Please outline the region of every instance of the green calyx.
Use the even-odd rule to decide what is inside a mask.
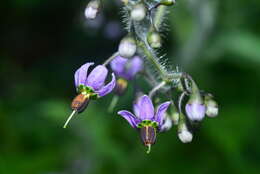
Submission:
[[[85,95],[89,95],[90,99],[95,100],[99,98],[99,95],[96,93],[95,93],[94,89],[88,86],[87,86],[80,84],[82,85],[79,85],[77,89],[78,93],[81,93]]]
[[[154,128],[158,128],[158,123],[154,121],[148,120],[144,120],[136,126],[139,128],[142,128],[146,126],[149,126]]]

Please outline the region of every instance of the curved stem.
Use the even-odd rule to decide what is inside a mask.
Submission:
[[[186,92],[182,92],[182,93],[179,98],[178,101],[178,107],[179,113],[182,113],[182,108],[181,110],[182,102],[183,101],[185,94],[186,96]]]
[[[152,98],[155,93],[167,83],[164,81],[162,81],[162,82],[153,88],[149,93],[149,97]]]
[[[119,55],[119,53],[117,52],[115,53],[105,61],[102,65],[105,66],[111,62],[115,57]]]
[[[151,150],[151,144],[148,144],[146,153],[149,154]]]

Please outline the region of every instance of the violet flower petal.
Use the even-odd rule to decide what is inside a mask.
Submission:
[[[140,116],[139,112],[140,113],[138,104],[136,102],[133,106],[133,110],[135,115],[139,118],[139,114]]]
[[[91,65],[94,65],[94,63],[92,62],[88,63],[87,63],[83,65],[78,69],[77,70],[74,75],[75,85],[77,88],[80,84],[85,85],[86,85],[87,75],[88,70]]]
[[[139,100],[140,100],[139,109],[139,116],[141,120],[152,120],[154,117],[154,107],[150,98],[146,95],[142,96]]]
[[[133,78],[137,73],[143,69],[143,63],[142,59],[138,56],[136,56],[132,58],[129,63],[130,63],[129,68],[126,67],[126,71],[125,73],[127,77],[128,80],[129,78],[129,80]]]
[[[139,121],[131,112],[124,110],[120,111],[119,110],[118,114],[125,118],[132,127],[135,128],[137,127]]]
[[[97,65],[99,66],[95,67],[89,75],[87,79],[87,85],[92,87],[95,90],[99,90],[104,84],[105,80],[107,76],[108,71],[106,67],[102,65]]]
[[[185,108],[186,112],[186,113],[188,117],[191,121],[201,121],[205,116],[206,109],[205,105],[198,103],[194,103],[190,104],[186,104]]]
[[[101,95],[101,97],[106,95],[111,92],[114,88],[116,84],[116,79],[114,73],[112,73],[112,79],[107,85],[103,86],[100,90],[96,91],[99,95],[100,97]]]
[[[162,126],[164,117],[165,115],[165,113],[171,103],[172,102],[165,102],[161,104],[158,108],[155,116],[155,120],[159,123],[159,127]]]
[[[112,60],[110,64],[111,68],[115,74],[118,76],[122,76],[120,77],[124,76],[124,72],[125,66],[128,60],[129,59],[124,58],[120,56],[115,57],[113,60]]]

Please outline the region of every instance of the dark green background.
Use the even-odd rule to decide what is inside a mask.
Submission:
[[[130,127],[127,122],[115,113],[111,114],[107,113],[107,107],[112,98],[112,94],[91,103],[85,113],[74,118],[67,129],[62,129],[63,124],[70,112],[70,102],[75,93],[73,81],[74,72],[79,66],[88,61],[102,62],[116,50],[124,31],[114,38],[108,37],[104,32],[110,21],[120,22],[119,6],[111,0],[106,0],[105,8],[102,13],[103,18],[100,23],[95,24],[87,22],[83,15],[87,1],[83,0],[1,0],[0,9],[0,124],[0,174],[99,174],[103,173],[122,174],[138,173],[213,174],[260,174],[260,117],[259,113],[260,59],[260,0],[192,0],[179,0],[176,6],[170,9],[171,14],[168,21],[170,32],[166,36],[167,40],[164,44],[164,52],[168,53],[169,61],[180,66],[182,70],[191,73],[201,88],[214,94],[220,105],[220,112],[219,117],[212,119],[206,118],[199,129],[195,133],[193,142],[189,144],[183,144],[178,140],[175,127],[168,132],[159,135],[157,143],[153,148],[151,154],[147,155],[144,148],[140,142],[137,132]],[[121,97],[117,109],[131,109],[132,89],[125,96]],[[214,13],[214,18],[210,17],[210,13]]]

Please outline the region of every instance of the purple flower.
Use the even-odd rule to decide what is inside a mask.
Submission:
[[[88,76],[88,70],[90,66],[94,64],[94,63],[90,62],[92,63],[87,63],[83,65],[76,71],[74,76],[75,80],[75,85],[79,93],[73,100],[71,104],[71,108],[73,111],[65,123],[63,127],[66,128],[69,122],[76,113],[80,113],[84,111],[89,103],[90,99],[96,99],[96,98],[104,96],[112,91],[116,84],[115,76],[116,75],[112,74],[112,81],[105,85],[105,82],[108,72],[107,68],[105,66],[101,65],[96,66],[90,73]]]
[[[105,85],[105,82],[108,72],[107,68],[105,66],[101,65],[96,66],[88,75],[88,70],[91,65],[94,65],[94,63],[90,62],[92,63],[87,63],[83,65],[76,71],[74,76],[75,80],[75,85],[79,92],[80,91],[82,93],[89,93],[96,94],[101,97],[106,95],[112,91],[115,86],[116,82],[114,74],[112,72],[112,81]]]
[[[188,117],[191,121],[200,121],[204,118],[206,110],[206,109],[205,105],[198,102],[194,102],[186,104],[185,108],[186,112],[186,113]]]
[[[134,57],[129,59],[121,57],[122,56],[118,56],[112,61],[111,61],[110,65],[112,70],[114,71],[116,75],[123,78],[127,80],[129,80],[133,79],[136,74],[142,70],[143,66],[143,60],[138,56],[134,56]]]
[[[131,112],[124,110],[118,112],[118,114],[125,118],[132,127],[140,130],[140,135],[144,145],[148,147],[148,151],[147,152],[149,153],[151,145],[155,143],[156,136],[156,132],[159,131],[159,132],[163,131],[163,127],[164,123],[165,113],[171,103],[172,102],[166,102],[161,104],[158,108],[156,112],[155,113],[154,107],[150,98],[146,95],[140,97],[137,102],[138,103],[134,104],[134,109],[133,109],[135,114],[132,114]]]

